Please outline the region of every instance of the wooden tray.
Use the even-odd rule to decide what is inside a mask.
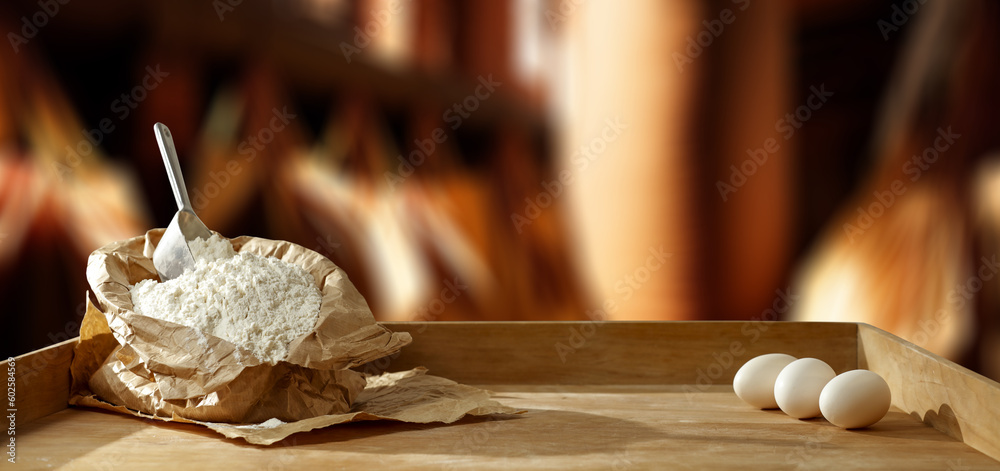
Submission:
[[[179,461],[210,469],[323,469],[345,467],[369,468],[486,469],[850,469],[967,470],[1000,468],[1000,385],[869,325],[846,323],[686,322],[504,322],[470,323],[386,323],[393,330],[412,332],[415,341],[398,356],[375,366],[394,371],[425,365],[431,373],[494,390],[499,401],[528,411],[517,417],[468,418],[452,425],[381,422],[357,423],[293,435],[267,448],[224,438],[199,426],[158,422],[95,410],[66,407],[73,340],[17,358],[17,460],[22,470],[64,466],[83,469],[177,469]],[[845,432],[821,419],[795,420],[778,411],[753,410],[732,394],[731,379],[741,364],[756,355],[775,352],[820,358],[839,372],[864,367],[883,375],[892,390],[893,408],[883,420],[869,429]]]

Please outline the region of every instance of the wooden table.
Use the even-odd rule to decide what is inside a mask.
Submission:
[[[1000,385],[866,324],[840,323],[686,322],[628,322],[386,323],[391,329],[411,332],[415,341],[398,356],[374,366],[394,371],[425,365],[431,373],[493,390],[501,403],[527,410],[523,415],[467,419],[451,425],[425,425],[383,422],[356,423],[293,435],[267,448],[229,440],[199,426],[159,422],[89,409],[67,408],[68,370],[73,340],[17,358],[18,400],[17,455],[19,468],[120,469],[178,469],[177,463],[187,463],[184,468],[231,469],[339,469],[343,468],[496,469],[868,469],[951,470],[1000,469]],[[839,372],[861,367],[873,370],[890,382],[894,407],[882,421],[867,430],[844,431],[821,419],[795,420],[778,411],[753,410],[732,394],[731,379],[741,364],[756,355],[775,352],[820,358]]]

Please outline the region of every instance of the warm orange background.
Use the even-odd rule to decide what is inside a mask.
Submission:
[[[370,0],[79,2],[17,0],[0,6],[0,183],[0,287],[3,291],[2,355],[18,354],[73,336],[83,311],[86,258],[96,247],[167,225],[175,208],[151,128],[159,120],[173,130],[193,203],[207,225],[229,237],[245,234],[289,240],[319,251],[344,268],[382,320],[723,319],[837,320],[870,322],[995,378],[1000,377],[999,332],[1000,171],[997,162],[999,6],[987,1],[669,0],[489,0]]]

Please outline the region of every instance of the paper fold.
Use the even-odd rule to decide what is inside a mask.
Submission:
[[[511,413],[516,411],[490,400],[488,392],[429,375],[422,369],[367,377],[349,369],[395,353],[412,341],[408,333],[393,333],[376,322],[366,302],[341,269],[320,254],[292,243],[243,236],[231,240],[234,249],[273,257],[304,267],[314,278],[323,295],[319,318],[313,330],[292,342],[285,360],[272,365],[258,360],[247,350],[196,329],[134,313],[128,288],[143,279],[158,278],[151,257],[163,230],[157,229],[135,238],[110,244],[94,252],[88,261],[87,276],[99,306],[89,302],[71,368],[73,383],[70,404],[98,407],[139,416],[202,424],[230,438],[243,438],[254,444],[270,444],[293,433],[350,421],[384,419],[418,422],[452,422],[467,414]]]

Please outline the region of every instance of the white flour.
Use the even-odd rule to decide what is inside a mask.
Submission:
[[[196,267],[177,278],[163,283],[153,280],[143,280],[130,289],[135,313],[192,327],[224,339],[247,349],[260,359],[272,363],[285,359],[289,342],[313,330],[318,318],[321,296],[312,276],[301,267],[281,261],[274,257],[264,257],[247,252],[235,253],[228,240],[214,234],[210,239],[191,241],[189,245],[196,260]]]

